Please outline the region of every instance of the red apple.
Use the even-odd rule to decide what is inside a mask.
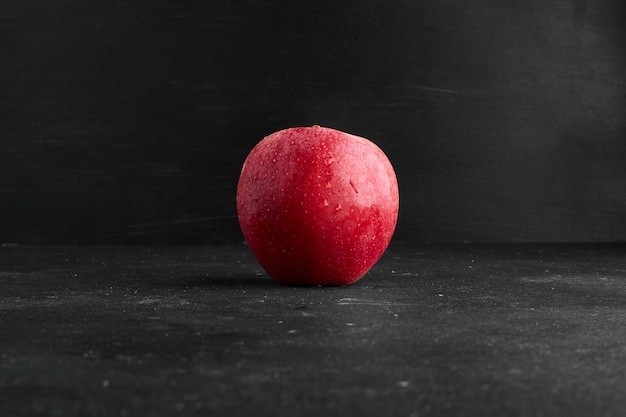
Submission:
[[[297,285],[348,285],[361,278],[380,258],[388,246],[396,226],[399,206],[398,184],[392,165],[380,148],[367,139],[328,128],[314,126],[285,129],[267,136],[254,147],[244,163],[239,180],[236,199],[239,222],[245,239],[260,264],[273,280],[279,283]]]

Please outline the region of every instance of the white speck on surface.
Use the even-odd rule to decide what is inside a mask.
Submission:
[[[147,297],[149,298],[143,298],[142,300],[138,301],[138,304],[148,305],[158,303],[160,302],[160,300],[155,298],[151,298]]]

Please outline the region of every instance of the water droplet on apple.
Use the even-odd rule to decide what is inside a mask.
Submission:
[[[329,203],[327,199],[324,199],[324,207],[328,207],[329,205]]]
[[[328,166],[330,166],[334,161],[335,163],[335,159],[336,158],[333,157],[329,158],[329,159],[325,161],[325,165]]]

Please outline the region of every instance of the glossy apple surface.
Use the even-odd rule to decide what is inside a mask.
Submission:
[[[361,278],[379,259],[389,245],[396,226],[399,206],[398,184],[392,165],[381,149],[369,140],[329,128],[314,126],[285,129],[267,136],[252,149],[243,166],[238,184],[236,200],[239,221],[245,240],[262,267],[274,281],[285,284],[300,285],[347,285]]]

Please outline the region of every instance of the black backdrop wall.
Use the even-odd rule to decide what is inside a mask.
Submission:
[[[401,190],[401,212],[396,238],[401,241],[626,241],[626,9],[622,0],[567,0],[295,1],[142,1],[4,0],[0,6],[0,243],[215,243],[241,240],[234,201],[239,169],[249,150],[265,135],[288,126],[320,124],[370,138],[386,152],[396,168]]]

